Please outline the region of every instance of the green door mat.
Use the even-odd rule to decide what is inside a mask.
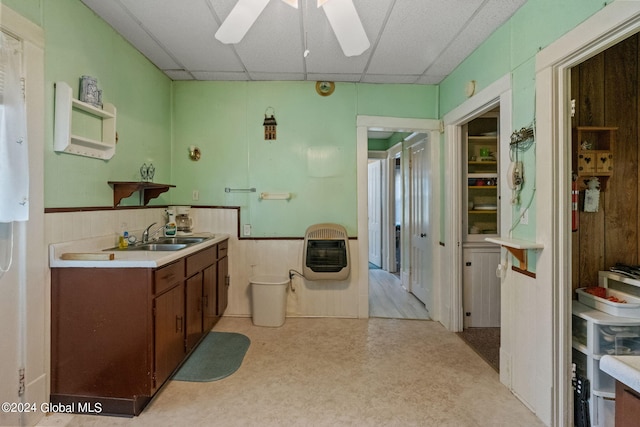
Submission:
[[[179,370],[175,374],[172,379],[180,381],[203,382],[214,381],[227,377],[236,371],[242,363],[245,354],[250,344],[249,338],[244,335],[236,333],[218,332],[210,332],[202,341]]]

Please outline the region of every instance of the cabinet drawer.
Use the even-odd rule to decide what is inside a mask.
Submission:
[[[218,246],[218,250],[217,257],[219,259],[224,257],[227,256],[228,248],[228,240],[224,240],[226,241],[221,242],[216,246]]]
[[[173,285],[183,280],[184,276],[184,258],[179,260],[162,268],[155,270],[154,275],[154,294],[158,294],[168,289]]]
[[[640,326],[636,325],[604,325],[596,324],[594,331],[594,344],[593,353],[596,355],[604,355],[608,354],[621,355],[640,354]]]
[[[215,245],[191,255],[186,258],[186,264],[187,278],[198,272],[202,270],[208,266],[213,264],[216,260],[216,245]]]

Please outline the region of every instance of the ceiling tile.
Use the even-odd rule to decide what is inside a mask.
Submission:
[[[361,55],[349,58],[344,55],[323,10],[316,5],[316,0],[301,0],[299,9],[292,8],[280,0],[271,0],[243,39],[236,45],[226,45],[215,39],[215,32],[239,0],[81,0],[88,6],[172,79],[223,80],[326,80],[351,82],[437,84],[527,1],[525,0],[371,0],[352,0],[372,46]],[[305,48],[311,53],[304,59]]]
[[[117,1],[89,0],[82,0],[84,4],[89,7],[126,39],[138,50],[159,68],[164,69],[168,68],[173,69],[180,67],[156,42],[127,12]]]
[[[174,0],[120,0],[125,7],[133,13],[140,22],[183,68],[191,70],[239,71],[243,69],[242,65],[235,55],[233,50],[215,40],[214,35],[218,27],[206,0],[190,0],[187,6]]]

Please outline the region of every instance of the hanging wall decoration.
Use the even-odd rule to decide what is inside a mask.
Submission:
[[[268,141],[276,140],[276,128],[277,124],[276,120],[274,116],[275,111],[274,111],[273,107],[268,107],[265,111],[265,117],[263,122],[264,130],[264,139]],[[271,110],[271,114],[272,115],[268,116],[268,111]]]

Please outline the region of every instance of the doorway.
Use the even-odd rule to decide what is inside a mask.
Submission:
[[[371,139],[370,148],[377,149],[368,153],[368,204],[369,228],[369,317],[429,320],[429,314],[423,302],[419,300],[401,280],[402,266],[401,262],[403,249],[402,244],[403,214],[406,210],[403,184],[406,180],[402,167],[402,158],[404,138],[412,133],[402,132],[384,132],[368,131]],[[394,146],[385,150],[380,150],[390,145]],[[381,236],[385,236],[384,243]]]
[[[403,167],[404,146],[402,142],[384,150],[377,150],[375,157],[381,158],[382,190],[382,207],[381,268],[369,271],[369,246],[371,241],[377,246],[375,234],[369,230],[370,219],[369,210],[371,206],[369,192],[374,186],[369,185],[369,154],[368,131],[404,132],[408,135],[421,132],[428,136],[438,128],[438,122],[431,120],[387,118],[382,117],[358,116],[358,174],[360,178],[358,188],[359,236],[366,236],[366,247],[362,239],[359,239],[359,248],[363,248],[367,251],[360,254],[361,264],[360,273],[367,276],[366,293],[361,292],[361,302],[364,309],[364,296],[366,295],[367,316],[377,316],[376,311],[370,309],[374,303],[373,298],[382,298],[370,284],[376,285],[380,282],[396,284],[394,290],[399,290],[404,297],[416,298],[402,287],[407,288],[403,280],[408,280],[408,270],[404,271],[408,256],[403,256],[408,239],[402,229],[409,211],[404,206],[401,216],[396,210],[396,170]],[[432,318],[423,303],[417,301],[418,307],[422,305],[423,313],[419,315],[413,314],[396,315],[383,317],[418,318]],[[433,289],[434,269],[430,269],[428,286]],[[403,182],[402,193],[407,195],[406,182]],[[385,300],[390,301],[389,294],[382,293]],[[362,229],[363,217],[367,228]],[[385,278],[381,279],[376,276],[383,274]],[[399,224],[395,221],[399,216],[401,220]],[[431,158],[437,159],[438,155]],[[377,165],[371,168],[377,169]]]
[[[555,404],[551,416],[554,425],[571,425],[572,420],[571,353],[571,310],[572,302],[571,287],[566,285],[572,281],[571,260],[572,243],[571,220],[571,146],[566,142],[571,140],[570,95],[570,69],[634,34],[640,30],[640,3],[617,1],[608,5],[539,53],[536,58],[536,115],[546,118],[537,122],[537,138],[546,142],[538,147],[540,158],[547,158],[549,162],[536,162],[536,174],[539,178],[537,221],[539,225],[538,238],[545,247],[538,262],[539,280],[550,285],[546,299],[555,303],[538,309],[537,317],[550,317],[548,343],[543,343],[549,350],[544,354],[553,354],[553,377],[550,385],[553,391],[552,400]]]

